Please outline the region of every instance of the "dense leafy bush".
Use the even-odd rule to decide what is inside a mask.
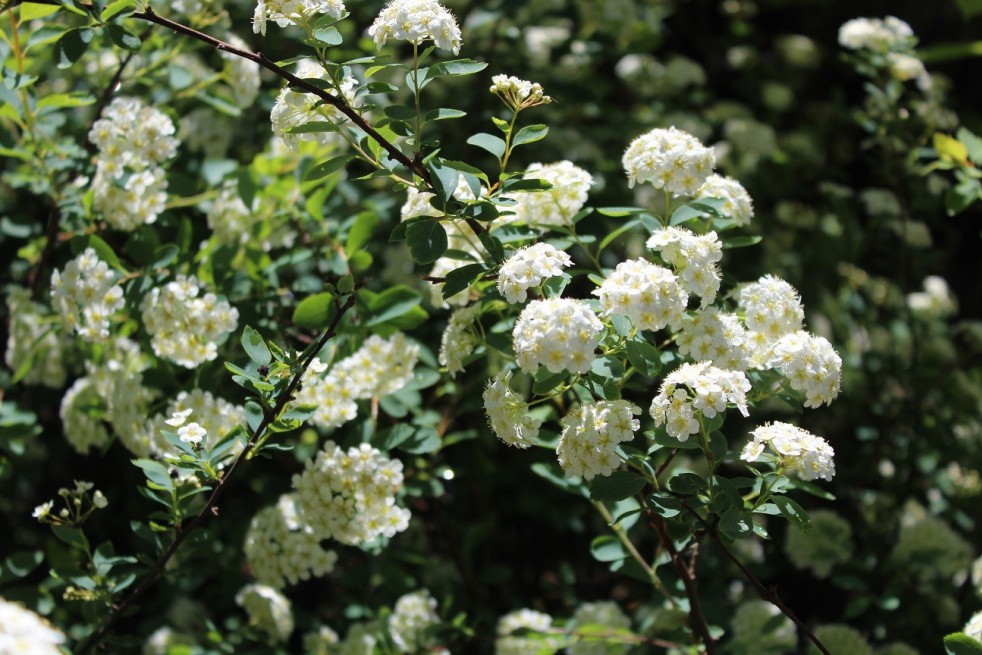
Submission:
[[[6,366],[0,374],[0,652],[289,653],[910,653],[948,651],[981,652],[978,498],[982,491],[982,328],[977,290],[981,150],[970,38],[982,7],[971,0],[941,6],[765,1],[546,0],[485,2],[286,0],[63,1],[4,4],[0,247],[4,256]]]

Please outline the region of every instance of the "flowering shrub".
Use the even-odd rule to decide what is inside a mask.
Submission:
[[[5,3],[2,129],[8,334],[0,411],[0,477],[10,538],[0,559],[0,652],[289,653],[503,653],[888,652],[946,644],[951,652],[982,652],[970,592],[978,476],[981,331],[944,277],[945,212],[969,210],[978,144],[947,106],[946,84],[925,64],[912,26],[897,17],[851,19],[841,25],[837,44],[788,33],[766,57],[735,36],[721,55],[643,54],[686,9],[641,2],[575,3],[575,22],[532,3],[517,13],[432,0],[191,2],[46,1]],[[849,65],[837,72],[863,91],[815,104],[841,134],[823,134],[791,120],[810,92],[793,85],[834,53]],[[710,61],[736,74],[759,71],[760,105],[744,106],[727,95]],[[753,24],[754,3],[725,2],[719,11],[736,36],[768,33]],[[854,189],[848,185],[857,142],[874,164]],[[623,102],[591,100],[622,88]]]

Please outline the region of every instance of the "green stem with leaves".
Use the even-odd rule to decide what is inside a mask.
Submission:
[[[114,605],[111,613],[78,647],[75,655],[85,655],[92,652],[102,642],[125,612],[134,605],[164,572],[167,564],[190,534],[208,518],[217,515],[217,505],[235,474],[248,459],[258,443],[265,437],[268,428],[292,401],[303,376],[318,353],[335,335],[342,318],[355,305],[355,298],[352,294],[342,303],[339,299],[335,299],[336,313],[331,323],[327,328],[284,390],[278,395],[274,404],[264,408],[263,418],[253,431],[246,445],[209,496],[203,508],[188,522],[176,528],[174,538],[140,582],[119,604]]]

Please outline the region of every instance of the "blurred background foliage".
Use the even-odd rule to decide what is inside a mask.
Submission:
[[[487,155],[464,141],[490,125],[490,76],[503,73],[539,82],[557,102],[536,110],[535,120],[552,126],[548,139],[519,151],[517,165],[568,159],[595,175],[590,206],[657,206],[661,198],[626,184],[619,158],[631,138],[656,126],[679,126],[718,148],[721,172],[741,181],[755,201],[751,232],[765,236],[761,245],[726,253],[727,285],[771,273],[789,280],[802,294],[808,329],[830,338],[844,360],[842,394],[833,405],[804,414],[802,426],[827,438],[836,451],[837,474],[827,499],[804,498],[816,526],[808,536],[775,521],[771,541],[741,541],[741,557],[808,625],[821,628],[833,654],[939,652],[941,639],[982,606],[982,567],[971,565],[982,549],[979,502],[982,491],[982,314],[979,206],[949,216],[944,198],[954,181],[942,171],[926,172],[935,132],[953,134],[959,125],[982,134],[980,61],[956,46],[982,36],[982,4],[974,0],[828,2],[824,0],[447,0],[464,30],[463,55],[491,63],[481,74],[427,87],[426,103],[468,110],[467,119],[438,123],[444,156],[488,167]],[[534,462],[553,463],[553,452],[512,450],[488,435],[479,398],[487,376],[478,367],[453,381],[444,379],[404,399],[438,414],[445,447],[436,454],[406,455],[411,528],[378,553],[338,546],[341,562],[334,574],[290,588],[298,625],[343,628],[422,586],[432,591],[445,618],[464,611],[474,635],[455,634],[448,643],[453,653],[491,653],[495,621],[513,608],[530,607],[568,618],[582,601],[613,599],[633,617],[637,632],[670,639],[681,617],[663,607],[649,586],[590,557],[590,539],[605,530],[602,519],[584,499],[561,490],[531,469]],[[64,624],[82,616],[46,591],[45,568],[66,555],[46,527],[25,521],[32,508],[73,478],[92,479],[109,497],[111,512],[88,524],[92,542],[112,538],[119,553],[140,549],[127,521],[146,512],[145,500],[130,491],[143,479],[120,446],[82,457],[67,449],[56,410],[64,390],[12,384],[7,371],[0,431],[0,556],[0,594],[24,599]],[[290,477],[316,448],[318,435],[298,434],[296,450],[253,463],[223,501],[219,517],[196,535],[197,546],[178,556],[179,573],[155,590],[122,631],[138,640],[165,623],[235,652],[271,652],[269,645],[242,642],[244,618],[231,599],[249,578],[239,549],[251,516],[288,489]],[[146,34],[139,77],[123,78],[123,92],[147,96],[184,124],[181,152],[171,168],[170,193],[189,197],[215,187],[226,159],[245,166],[268,147],[270,109],[280,84],[267,76],[258,102],[238,115],[193,82],[222,64],[218,56],[156,28]],[[282,188],[261,191],[312,250],[363,210],[380,216],[363,281],[379,288],[392,279],[419,286],[402,246],[385,243],[404,197],[389,185],[352,179],[364,172],[354,167],[325,200],[322,223],[311,218],[309,189],[273,159],[252,166],[262,184],[286,170]],[[805,652],[722,555],[707,546],[699,558],[700,591],[711,623],[725,628],[729,653]],[[928,92],[863,76],[837,43],[837,30],[848,18],[896,15],[912,25],[935,85]],[[337,267],[328,254],[287,265],[266,252],[252,251],[214,279],[232,297],[239,285],[256,299],[243,325],[271,316],[288,319],[294,303]],[[24,284],[44,224],[16,170],[6,167],[1,250],[9,280]],[[273,29],[262,39],[251,31],[252,2],[201,2],[199,13],[154,8],[219,35],[229,29],[275,61],[303,54],[293,31]],[[51,85],[100,95],[117,60],[93,50]],[[172,209],[146,236],[162,243],[207,239],[200,208]],[[339,60],[375,50],[363,34],[383,2],[350,1]],[[240,398],[218,361],[193,372],[199,385],[232,400]],[[945,279],[957,304],[912,301],[930,275]],[[433,307],[411,334],[423,343],[437,343],[447,314]],[[73,126],[53,113],[51,131],[84,145],[85,109]],[[594,214],[580,224],[585,232],[603,236],[623,220]],[[166,388],[187,372],[162,369],[150,384]],[[354,443],[361,427],[347,426],[331,438]],[[19,579],[32,566],[32,552],[42,551],[48,563]],[[642,240],[624,240],[620,255],[638,254]],[[302,652],[299,629],[282,652]],[[655,538],[639,536],[643,552],[653,552]],[[790,414],[778,405],[767,409],[774,419]],[[265,275],[271,264],[283,277]]]

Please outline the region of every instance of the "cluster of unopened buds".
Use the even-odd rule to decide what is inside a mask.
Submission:
[[[94,488],[94,484],[86,481],[75,481],[75,488],[60,488],[58,494],[64,501],[65,507],[55,511],[55,500],[49,500],[34,508],[33,516],[40,522],[58,525],[80,525],[97,509],[105,508],[109,503],[101,491]]]

